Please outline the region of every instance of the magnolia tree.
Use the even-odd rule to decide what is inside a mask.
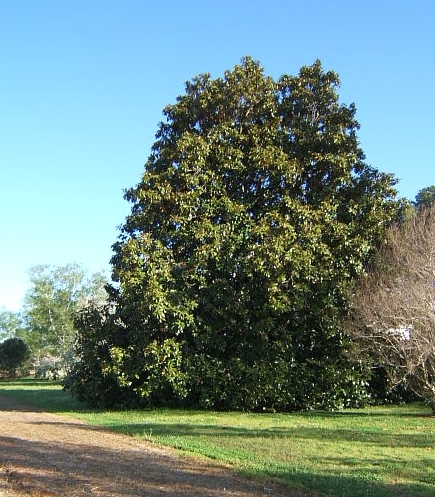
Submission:
[[[339,407],[360,402],[365,395],[359,368],[344,355],[349,343],[339,324],[354,280],[370,258],[386,227],[397,211],[393,177],[367,165],[358,141],[354,106],[339,103],[337,73],[324,71],[319,61],[301,69],[297,76],[285,75],[275,81],[254,60],[248,58],[218,79],[202,74],[186,84],[186,92],[164,110],[165,121],[161,123],[140,183],[125,194],[132,207],[114,247],[113,278],[120,286],[112,291],[113,302],[102,315],[100,310],[85,313],[78,322],[80,333],[78,356],[82,357],[68,383],[78,393],[108,403],[121,399],[146,405],[179,404],[222,409],[289,409],[315,407]]]
[[[390,228],[386,241],[377,255],[376,262],[367,276],[361,279],[354,298],[354,315],[348,329],[359,345],[360,349],[375,365],[385,369],[391,390],[401,384],[429,402],[435,413],[435,205],[419,208],[411,218]]]

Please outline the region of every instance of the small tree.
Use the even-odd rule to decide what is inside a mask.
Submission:
[[[432,205],[435,201],[435,185],[434,185],[427,187],[420,190],[416,196],[416,198],[414,204],[417,208],[426,207],[428,207]]]
[[[28,347],[22,339],[14,337],[7,339],[0,344],[0,370],[5,370],[12,377],[16,376],[16,371],[30,356],[30,352]]]
[[[386,373],[390,390],[401,384],[430,403],[435,413],[435,206],[418,209],[410,219],[389,229],[386,243],[380,249],[375,263],[369,274],[361,279],[354,298],[354,314],[348,329],[362,350],[374,365],[382,367]]]

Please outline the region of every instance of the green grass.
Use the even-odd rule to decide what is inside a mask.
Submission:
[[[291,487],[315,493],[320,496],[349,497],[433,497],[435,493],[435,419],[428,408],[418,404],[372,408],[331,413],[323,412],[276,414],[223,413],[166,409],[113,412],[87,411],[63,392],[56,382],[21,381],[0,383],[0,395],[12,396],[49,411],[78,417],[87,422],[199,455],[208,457],[231,464],[238,471],[256,477],[277,478]]]

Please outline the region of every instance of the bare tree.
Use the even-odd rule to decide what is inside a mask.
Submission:
[[[435,413],[435,205],[417,210],[411,218],[390,228],[385,244],[381,247],[371,271],[359,282],[354,299],[354,313],[348,326],[349,332],[354,338],[359,347],[359,352],[371,359],[373,363],[385,369],[391,389],[401,384],[428,402]]]

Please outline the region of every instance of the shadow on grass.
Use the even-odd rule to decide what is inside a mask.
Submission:
[[[61,412],[90,411],[86,407],[59,388],[60,383],[48,382],[43,383],[38,381],[29,381],[24,384],[22,379],[16,386],[18,388],[10,388],[15,386],[14,383],[0,384],[0,399],[10,399],[10,402],[0,402],[0,410],[6,410],[9,404],[11,409],[21,411],[44,410],[48,412]]]
[[[289,485],[299,489],[307,489],[322,496],[347,497],[432,497],[434,494],[434,486],[429,484],[421,483],[413,483],[409,484],[405,483],[389,484],[378,481],[369,474],[365,478],[340,475],[320,475],[307,472],[303,472],[296,474],[289,474],[285,471],[277,472],[273,475]]]
[[[367,444],[384,447],[417,448],[433,448],[435,440],[426,434],[400,434],[376,431],[359,431],[355,430],[296,426],[287,428],[275,427],[264,429],[252,429],[241,427],[201,424],[192,425],[179,423],[173,424],[166,422],[159,423],[153,422],[145,422],[143,423],[115,423],[110,425],[110,429],[117,432],[124,433],[134,436],[143,436],[147,434],[157,437],[198,437],[214,439],[231,438],[239,437],[245,439],[272,439],[277,441],[281,439],[288,439],[313,440]]]

